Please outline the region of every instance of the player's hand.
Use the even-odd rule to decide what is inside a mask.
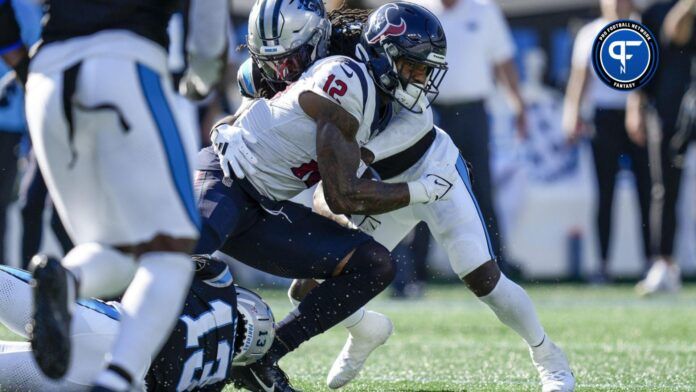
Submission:
[[[326,202],[323,189],[322,182],[320,182],[316,188],[313,197],[313,211],[318,214],[334,221],[344,227],[353,229],[357,228],[353,223],[346,215],[340,214],[334,214],[330,209]]]
[[[517,113],[515,117],[516,129],[518,138],[522,140],[526,140],[528,136],[528,123],[526,113],[523,109]]]
[[[564,113],[562,124],[563,129],[565,133],[567,142],[573,144],[577,142],[585,135],[587,131],[587,127],[579,113],[572,114]]]
[[[222,78],[225,66],[225,57],[207,58],[200,56],[190,56],[188,59],[189,64],[179,84],[179,91],[181,95],[193,100],[201,100],[208,96],[212,90]]]
[[[258,162],[257,158],[249,149],[247,145],[256,143],[257,139],[249,132],[242,128],[233,126],[226,124],[222,124],[211,130],[211,140],[214,151],[217,153],[224,176],[223,182],[229,186],[232,181],[231,173],[240,179],[245,177],[245,175],[253,175],[257,172],[255,166]]]
[[[440,163],[432,166],[431,170],[427,170],[419,180],[408,183],[411,200],[410,204],[421,203],[430,203],[441,200],[447,200],[455,183],[456,167],[451,164]]]
[[[625,127],[630,140],[635,144],[642,147],[646,145],[646,122],[645,113],[641,110],[636,110],[629,108],[627,108],[625,120]]]

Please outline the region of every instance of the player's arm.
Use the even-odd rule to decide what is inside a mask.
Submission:
[[[589,83],[589,72],[591,47],[588,42],[588,34],[585,33],[587,26],[579,32],[575,40],[573,50],[570,76],[567,85],[563,108],[562,123],[562,127],[569,141],[573,142],[577,141],[586,130],[582,120],[581,111],[581,105]]]
[[[328,205],[333,212],[343,214],[352,213],[375,214],[387,212],[409,205],[411,199],[407,183],[390,184],[381,182],[359,179],[356,175],[360,160],[360,148],[355,139],[359,124],[355,117],[330,100],[310,91],[304,91],[299,98],[299,102],[306,114],[315,120],[317,128],[317,159],[320,173],[327,173],[323,178],[324,193]]]
[[[679,0],[669,12],[665,18],[663,29],[663,37],[669,42],[679,46],[683,46],[689,43],[693,36],[693,32],[696,7],[696,0]]]
[[[28,74],[28,69],[29,59],[27,51],[21,39],[20,30],[14,14],[11,1],[0,1],[0,55],[5,63],[14,69],[18,80],[24,85]]]
[[[228,17],[228,0],[190,0],[186,15],[187,15],[188,35],[186,45],[188,56],[188,66],[179,86],[180,93],[192,99],[201,100],[208,95],[217,84],[223,76],[227,58],[226,53],[227,49]]]

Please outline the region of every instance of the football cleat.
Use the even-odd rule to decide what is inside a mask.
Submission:
[[[287,376],[277,363],[271,362],[266,356],[257,362],[244,366],[233,366],[232,371],[232,375],[235,387],[255,392],[293,392],[297,391],[291,386]]]
[[[680,290],[681,286],[681,274],[679,266],[673,263],[669,263],[662,259],[657,259],[652,265],[645,278],[636,284],[636,290],[639,295],[645,296],[661,292],[674,293]]]
[[[48,377],[54,379],[60,379],[66,374],[69,366],[71,353],[70,328],[74,304],[76,297],[76,282],[74,278],[61,264],[57,259],[43,255],[37,255],[32,258],[30,269],[34,277],[31,283],[33,288],[34,306],[33,318],[26,328],[30,338],[33,355],[42,372]]]
[[[393,325],[387,316],[373,311],[366,311],[364,317],[359,323],[361,329],[352,328],[351,332],[346,343],[333,364],[327,376],[327,384],[329,388],[334,389],[340,388],[344,386],[354,379],[359,373],[363,367],[369,355],[378,347],[384,344],[392,334],[393,330]]]
[[[562,350],[558,347],[546,336],[541,345],[530,349],[531,358],[540,375],[542,387],[542,392],[572,392],[575,388],[575,378],[567,359]]]

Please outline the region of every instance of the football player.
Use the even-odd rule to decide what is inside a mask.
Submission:
[[[418,178],[408,182],[390,183],[361,179],[356,176],[360,160],[360,147],[387,125],[393,114],[394,101],[410,108],[427,105],[423,91],[436,91],[440,73],[446,70],[444,36],[438,21],[425,9],[414,6],[407,31],[428,57],[401,57],[397,74],[410,82],[404,85],[393,83],[388,86],[374,79],[368,68],[380,65],[343,56],[328,57],[317,61],[293,84],[270,100],[262,99],[252,102],[215,131],[216,150],[253,156],[254,165],[241,167],[236,179],[229,176],[231,160],[221,161],[213,148],[202,149],[195,185],[199,198],[198,205],[203,218],[202,236],[196,253],[211,253],[222,246],[225,253],[253,267],[276,275],[293,278],[315,278],[325,280],[308,294],[297,308],[277,325],[275,341],[265,358],[247,368],[247,379],[254,382],[254,390],[291,390],[288,381],[277,366],[277,361],[302,343],[348,317],[384,289],[393,279],[395,266],[387,250],[364,233],[343,227],[301,205],[287,201],[323,179],[324,191],[332,210],[345,213],[380,214],[410,205],[432,203],[446,198],[457,176],[454,164],[432,165]],[[248,39],[263,47],[268,66],[287,77],[300,68],[290,61],[277,63],[272,55],[281,48],[293,48],[297,61],[324,55],[329,31],[322,1],[274,2],[265,0],[255,4],[250,17],[259,23]],[[306,41],[281,41],[281,27],[299,30]],[[223,128],[240,130],[228,134],[251,141],[246,144],[226,141]]]
[[[220,391],[232,381],[231,367],[248,364],[263,356],[270,346],[274,333],[272,312],[262,299],[252,292],[232,284],[232,276],[224,263],[202,256],[194,256],[196,271],[181,314],[173,331],[145,374],[135,375],[134,388],[150,391]],[[25,342],[0,342],[0,386],[3,390],[64,391],[79,391],[88,389],[95,375],[105,366],[105,355],[116,338],[122,316],[122,305],[117,302],[103,302],[92,298],[76,302],[71,339],[74,349],[67,375],[61,381],[53,381],[43,375],[32,358],[29,344]],[[30,274],[23,270],[0,266],[0,322],[15,333],[26,338],[25,325],[30,319],[31,299]]]
[[[193,194],[191,162],[197,149],[193,129],[188,129],[171,107],[174,95],[167,66],[167,25],[172,13],[179,5],[179,0],[64,0],[46,2],[41,44],[29,63],[26,49],[22,46],[10,1],[0,1],[0,52],[26,84],[27,121],[36,157],[59,215],[76,246],[60,261],[40,255],[33,262],[35,307],[30,338],[36,361],[46,375],[57,380],[65,374],[70,358],[70,318],[74,298],[109,297],[123,293],[121,319],[108,364],[95,380],[95,390],[127,391],[133,378],[146,369],[177,321],[194,271],[189,255],[199,236],[200,219]],[[192,0],[190,8],[189,69],[184,78],[183,91],[193,96],[206,94],[221,74],[226,43],[227,0]]]
[[[417,178],[432,165],[444,161],[455,165],[459,174],[449,200],[425,205],[414,205],[386,214],[368,216],[352,215],[352,224],[370,235],[391,251],[419,221],[426,222],[437,241],[446,249],[453,269],[478,298],[492,309],[501,321],[518,333],[528,343],[533,361],[539,372],[544,391],[569,391],[574,389],[574,378],[564,354],[546,335],[538,319],[533,304],[524,290],[501,273],[497,266],[485,226],[471,189],[469,170],[445,131],[432,127],[431,111],[427,108],[421,116],[414,116],[408,111],[400,111],[385,129],[361,148],[361,157],[378,177],[387,182],[402,182]],[[333,30],[328,52],[352,55],[357,45],[382,52],[387,64],[392,64],[412,43],[407,34],[384,35],[373,45],[375,32],[392,31],[403,22],[408,25],[408,16],[400,3],[384,5],[373,13],[363,35],[360,11],[340,9],[332,14]],[[388,319],[379,313],[362,309],[340,323],[348,328],[350,334],[347,342],[329,372],[326,383],[332,388],[340,388],[355,378],[371,352],[386,341],[391,333],[392,327]],[[281,91],[301,73],[303,61],[298,61],[296,53],[290,50],[274,54],[276,64],[292,64],[296,67],[293,73],[282,74],[276,71],[282,67],[271,65],[250,40],[249,48],[252,58],[241,67],[238,76],[240,90],[245,97],[252,98]],[[308,280],[294,282],[289,294],[292,302],[296,305],[316,283]],[[333,215],[325,203],[320,189],[315,195],[316,210],[346,224],[347,218]],[[301,42],[302,38],[290,27],[279,32],[284,42]],[[238,162],[234,156],[230,156],[234,167],[252,163],[248,158]],[[259,25],[257,21],[249,21],[252,34]],[[397,56],[390,55],[390,48],[397,48]],[[229,140],[244,141],[239,137],[227,136]],[[227,151],[245,149],[241,146]],[[370,72],[380,72],[374,66]]]

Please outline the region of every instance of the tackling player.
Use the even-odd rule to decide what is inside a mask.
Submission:
[[[174,329],[167,339],[163,348],[155,358],[146,375],[138,375],[133,385],[135,389],[143,388],[148,391],[220,391],[231,382],[231,366],[243,366],[261,358],[270,347],[274,333],[272,312],[262,299],[252,292],[232,284],[232,276],[224,263],[202,256],[194,256],[196,271],[181,314]],[[122,305],[117,302],[106,302],[90,299],[76,302],[71,339],[74,348],[68,372],[62,380],[54,381],[44,377],[31,356],[29,344],[25,342],[0,342],[0,387],[4,390],[41,391],[79,391],[87,389],[95,376],[105,365],[105,355],[115,340],[122,315]],[[31,293],[29,272],[0,265],[0,322],[15,333],[26,338],[24,327],[31,317]]]
[[[397,114],[386,129],[361,148],[361,157],[384,182],[401,182],[416,178],[438,162],[450,162],[457,167],[458,175],[449,200],[425,205],[415,205],[386,214],[367,216],[351,216],[355,226],[370,234],[391,251],[419,221],[425,221],[436,239],[447,251],[453,269],[478,298],[492,309],[501,321],[518,333],[528,343],[533,361],[539,372],[544,391],[571,391],[574,387],[574,378],[564,354],[546,335],[539,321],[530,298],[523,289],[503,275],[498,268],[488,238],[487,232],[471,189],[468,169],[450,138],[442,131],[432,127],[431,111],[427,109],[423,115],[415,116],[405,110]],[[381,314],[362,309],[341,323],[350,331],[349,339],[329,372],[327,383],[332,388],[342,387],[356,377],[371,352],[388,338],[391,332],[391,323]],[[274,54],[272,65],[250,41],[249,47],[252,57],[240,69],[238,80],[242,94],[248,97],[262,96],[281,91],[301,73],[303,62],[297,51],[289,50]],[[332,14],[334,28],[329,53],[352,54],[361,39],[364,46],[370,46],[371,36],[376,31],[391,31],[402,22],[409,24],[398,3],[383,6],[372,14],[363,37],[360,11],[340,9]],[[410,45],[409,36],[403,33],[384,36],[379,42],[387,54],[390,48],[398,48],[399,55]],[[294,283],[289,293],[294,305],[316,284],[310,280]],[[303,36],[290,28],[281,30],[281,42],[303,42]],[[318,211],[337,218],[326,205],[319,191],[315,196]],[[232,154],[226,154],[236,167],[251,163],[248,156],[238,162]],[[294,66],[293,72],[282,73],[277,70],[288,70],[287,64]],[[249,21],[252,34],[259,24]],[[243,142],[242,138],[229,136],[232,141]],[[284,12],[281,0],[274,2]],[[393,56],[390,63],[395,63],[398,56]]]
[[[387,250],[362,232],[345,228],[305,207],[288,201],[322,179],[328,202],[335,211],[366,214],[383,213],[414,204],[430,203],[445,198],[451,191],[456,172],[455,165],[434,165],[413,181],[391,184],[358,178],[356,174],[360,160],[360,147],[387,125],[393,114],[394,100],[412,109],[426,101],[423,93],[436,91],[442,74],[446,69],[444,36],[437,20],[424,8],[409,6],[412,22],[410,27],[403,26],[428,57],[400,58],[395,76],[409,81],[404,85],[393,81],[388,87],[374,78],[368,68],[389,65],[374,57],[358,61],[342,56],[328,57],[316,62],[290,87],[270,100],[255,100],[226,123],[226,128],[240,130],[233,134],[256,142],[246,145],[227,142],[219,128],[214,136],[217,149],[241,154],[253,155],[254,165],[241,167],[236,179],[228,177],[230,160],[220,162],[213,148],[202,149],[195,186],[199,196],[198,204],[203,217],[203,230],[197,253],[211,253],[224,244],[224,252],[253,267],[279,276],[324,279],[293,312],[278,324],[275,341],[265,358],[245,369],[254,390],[292,390],[287,379],[277,366],[277,361],[305,341],[326,330],[353,313],[384,289],[393,279],[395,266]],[[288,63],[275,63],[271,53],[286,45],[293,47],[301,60],[305,55],[310,61],[323,53],[329,28],[319,29],[307,19],[326,21],[323,4],[317,0],[298,2],[259,1],[254,6],[250,18],[258,24],[248,39],[265,46],[266,61],[282,75],[290,75],[296,67]],[[281,26],[302,32],[311,39],[306,42],[280,42]]]
[[[29,62],[9,1],[0,1],[0,53],[26,85],[27,120],[36,157],[59,215],[76,246],[60,261],[40,255],[32,261],[35,283],[31,344],[36,361],[46,375],[56,379],[63,377],[70,362],[70,320],[74,298],[109,297],[123,293],[121,324],[109,357],[110,361],[94,382],[96,391],[126,391],[139,374],[143,373],[164,342],[180,313],[193,272],[189,254],[199,235],[200,220],[193,195],[191,161],[196,149],[193,130],[187,129],[171,107],[174,96],[167,66],[167,26],[172,12],[179,6],[179,0],[63,0],[46,2],[42,42]],[[227,0],[191,0],[190,65],[182,89],[192,95],[204,95],[221,73],[226,43]]]

